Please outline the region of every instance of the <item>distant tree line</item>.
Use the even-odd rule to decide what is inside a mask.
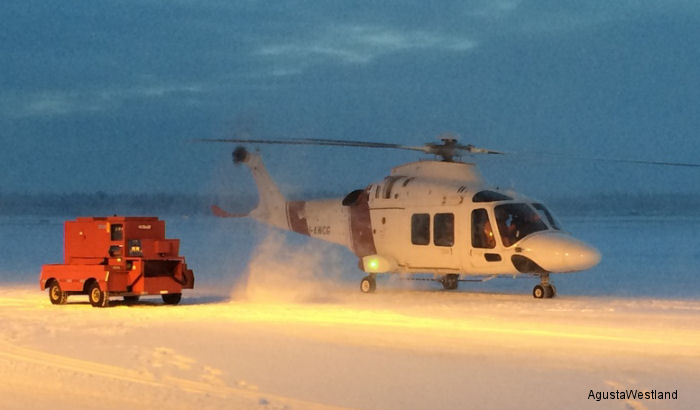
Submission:
[[[700,193],[603,193],[599,194],[581,195],[563,197],[554,197],[546,201],[546,205],[552,209],[556,214],[578,216],[667,216],[700,216]]]
[[[49,216],[102,216],[115,214],[122,215],[179,215],[184,216],[211,215],[210,205],[217,205],[233,213],[244,213],[253,209],[257,202],[257,194],[242,196],[208,194],[150,193],[108,193],[100,191],[92,193],[0,193],[0,216],[26,215]],[[605,193],[599,194],[542,198],[544,202],[556,215],[567,216],[665,216],[700,216],[700,194],[688,193],[679,194],[649,193]],[[289,198],[293,200],[316,198],[343,197],[342,195],[325,192],[299,193]]]
[[[99,191],[91,193],[0,193],[0,215],[26,215],[49,216],[61,215],[70,216],[101,216],[117,214],[122,215],[177,215],[190,216],[211,214],[210,207],[215,204],[234,212],[246,212],[252,209],[257,201],[257,197],[238,197],[214,195],[181,194],[173,193],[137,193],[119,194]]]

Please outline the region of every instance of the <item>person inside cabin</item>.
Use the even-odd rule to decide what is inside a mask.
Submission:
[[[495,246],[495,238],[494,233],[489,220],[487,219],[484,224],[483,229],[483,235],[484,235],[486,248],[494,248]]]
[[[495,207],[495,213],[498,227],[504,247],[508,247],[514,244],[531,233],[547,229],[547,227],[536,212],[525,204],[506,204]]]
[[[491,249],[496,246],[495,235],[491,226],[488,215],[485,209],[478,209],[473,211],[472,216],[472,246],[476,248],[484,248]]]
[[[511,245],[517,241],[519,236],[519,232],[518,225],[516,219],[513,215],[508,215],[508,217],[500,219],[499,230],[501,233],[501,238],[505,247],[507,247]]]

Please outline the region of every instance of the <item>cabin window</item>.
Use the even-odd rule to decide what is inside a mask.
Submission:
[[[428,245],[430,241],[430,218],[429,214],[413,214],[411,220],[411,238],[412,244],[417,245]]]
[[[499,205],[494,208],[494,211],[503,245],[507,247],[512,245],[529,234],[539,231],[547,230],[547,227],[540,217],[539,214],[526,204],[522,203],[513,203],[509,204]]]
[[[437,246],[453,246],[454,242],[454,214],[450,213],[439,213],[434,215],[434,232],[433,230],[434,244]]]
[[[494,232],[487,213],[486,209],[477,209],[472,212],[471,216],[472,230],[472,247],[477,248],[494,249],[496,244]]]
[[[119,241],[123,240],[123,225],[121,224],[112,224],[110,228],[110,237],[111,241]]]
[[[561,230],[561,229],[557,222],[552,215],[542,203],[536,203],[532,205],[539,214],[541,218],[546,219],[551,227],[556,230]]]

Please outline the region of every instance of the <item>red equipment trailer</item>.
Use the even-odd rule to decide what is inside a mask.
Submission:
[[[93,307],[107,307],[111,296],[122,296],[127,303],[137,302],[141,295],[161,295],[165,304],[176,304],[180,302],[182,289],[193,289],[194,277],[192,270],[188,269],[183,256],[179,256],[179,239],[165,239],[165,222],[155,217],[134,217],[114,216],[110,217],[82,217],[72,221],[66,221],[64,228],[64,263],[43,265],[39,280],[41,290],[49,289],[49,299],[54,304],[65,304],[69,295],[87,295]]]

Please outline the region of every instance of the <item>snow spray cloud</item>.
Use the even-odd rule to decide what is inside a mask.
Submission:
[[[258,246],[251,258],[245,280],[233,289],[232,300],[243,300],[265,303],[315,303],[336,301],[341,295],[349,292],[350,286],[356,284],[350,280],[358,278],[347,271],[347,261],[343,261],[343,250],[335,245],[305,238],[303,242],[288,240],[284,233],[271,230]]]

